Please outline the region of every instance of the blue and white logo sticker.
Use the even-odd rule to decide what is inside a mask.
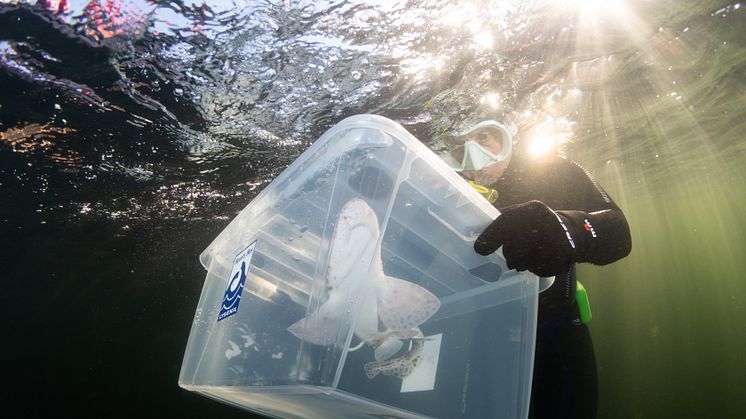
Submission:
[[[235,257],[232,272],[231,272],[218,317],[218,321],[222,320],[236,313],[239,305],[241,296],[249,270],[253,253],[257,242],[255,241]]]

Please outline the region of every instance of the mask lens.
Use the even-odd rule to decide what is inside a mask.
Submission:
[[[461,145],[453,148],[450,152],[451,156],[457,161],[461,162],[463,160],[465,152],[465,148],[463,144]]]
[[[503,137],[501,132],[495,129],[484,128],[472,136],[473,140],[481,145],[486,147],[496,154],[499,153],[503,146]]]

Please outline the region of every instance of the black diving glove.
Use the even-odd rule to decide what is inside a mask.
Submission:
[[[486,228],[477,239],[474,246],[477,253],[488,255],[502,246],[508,269],[527,270],[541,277],[547,277],[567,273],[573,263],[578,262],[576,243],[571,231],[573,227],[570,220],[562,214],[554,211],[542,202],[535,200],[524,203],[501,208],[501,215]]]

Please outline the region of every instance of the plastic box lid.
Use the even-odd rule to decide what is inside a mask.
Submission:
[[[508,270],[500,253],[482,257],[473,251],[473,241],[499,212],[426,147],[397,123],[379,116],[361,115],[347,118],[329,130],[250,203],[201,254],[200,260],[208,272],[188,341],[178,384],[189,390],[268,416],[310,418],[396,417],[409,418],[527,418],[534,352],[538,285],[535,275]]]

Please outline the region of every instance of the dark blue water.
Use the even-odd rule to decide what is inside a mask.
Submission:
[[[595,174],[627,213],[636,245],[631,256],[611,267],[579,269],[594,306],[594,334],[600,374],[600,418],[738,417],[744,389],[746,288],[743,284],[746,227],[742,221],[746,156],[742,133],[746,127],[746,15],[741,3],[728,1],[454,1],[307,2],[285,1],[0,1],[0,268],[3,329],[2,350],[5,410],[20,409],[28,416],[181,417],[248,417],[245,413],[184,391],[175,384],[204,275],[196,257],[240,209],[327,129],[348,115],[374,112],[398,121],[427,144],[435,143],[440,134],[485,110],[543,128],[544,138],[568,140],[564,151]]]

